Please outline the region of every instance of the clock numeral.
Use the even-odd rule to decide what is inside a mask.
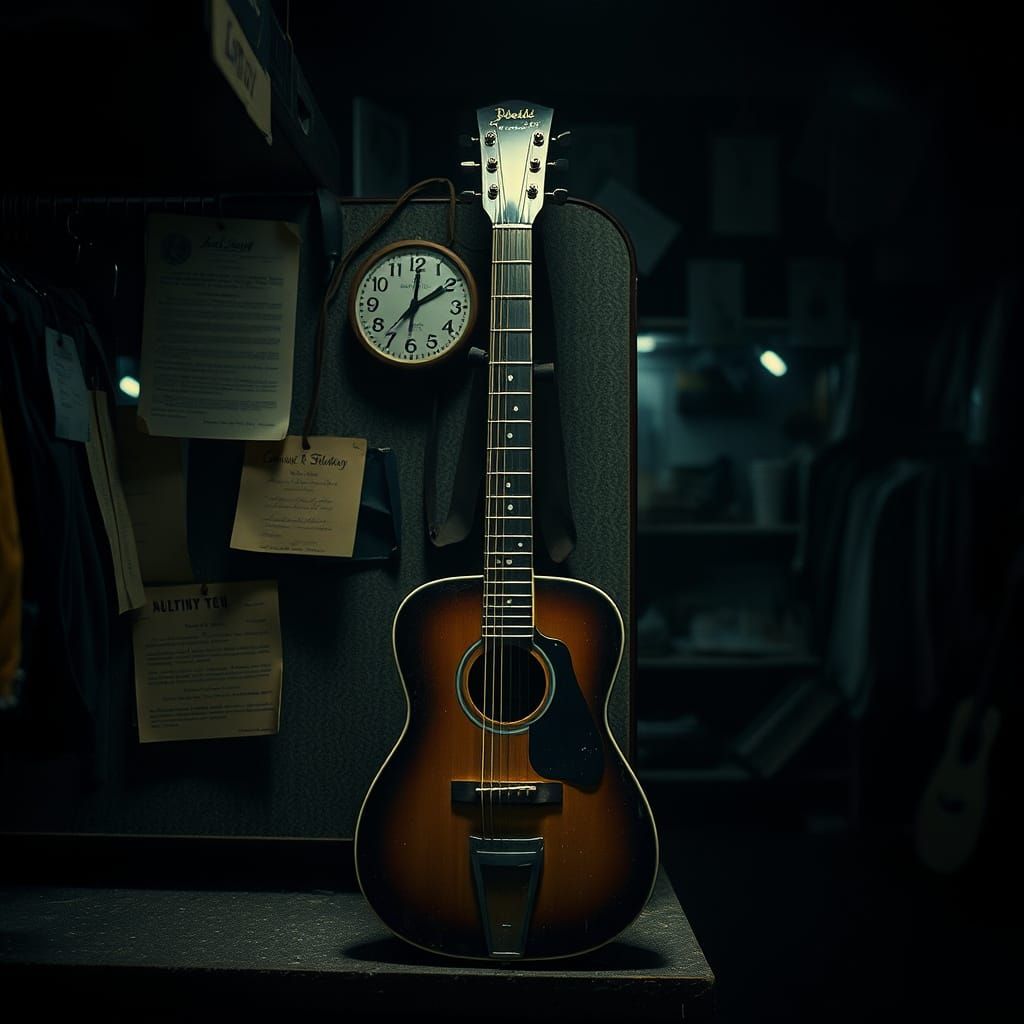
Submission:
[[[436,276],[439,277],[441,276],[442,266],[442,261],[438,258],[436,265]]]
[[[461,300],[453,299],[450,304],[450,312],[454,315],[459,315],[462,311],[462,304]]]
[[[415,339],[409,336],[405,343],[405,348],[406,352],[412,354],[417,351],[417,343]]]
[[[449,336],[454,336],[456,332],[453,327],[453,321],[449,320],[442,326],[447,332]]]
[[[370,296],[366,301],[366,304],[368,311],[373,312],[377,310],[379,306],[379,300],[375,297]]]
[[[400,263],[393,262],[389,265],[390,275],[393,277],[401,277],[402,269]]]
[[[438,344],[437,334],[429,334],[426,342],[427,348],[432,350],[436,348]]]
[[[372,277],[372,282],[373,290],[380,292],[386,291],[389,283],[387,277],[381,275]]]
[[[385,350],[389,349],[392,343],[397,335],[397,332],[389,332],[386,334],[387,340],[385,347],[384,345]]]
[[[426,262],[425,257],[410,255],[409,260],[410,271],[421,272]]]
[[[453,290],[456,284],[456,279],[451,277],[445,281],[444,286],[446,290]]]
[[[383,318],[379,317],[373,319],[372,324],[372,330],[376,332],[381,332],[384,328],[384,323]]]

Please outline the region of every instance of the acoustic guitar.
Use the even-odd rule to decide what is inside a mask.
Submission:
[[[452,957],[524,961],[572,956],[608,943],[637,917],[652,890],[658,865],[658,839],[649,803],[609,729],[606,707],[623,651],[623,617],[607,594],[587,582],[534,574],[532,516],[532,226],[542,208],[552,109],[516,102],[478,110],[483,205],[493,224],[483,574],[430,581],[409,593],[393,622],[393,649],[409,707],[403,732],[369,788],[358,818],[354,842],[358,882],[372,909],[397,936],[421,948]]]

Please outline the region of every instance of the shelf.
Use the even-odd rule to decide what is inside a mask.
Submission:
[[[751,523],[726,523],[706,522],[676,523],[641,523],[638,527],[638,536],[697,536],[701,537],[716,536],[741,537],[796,537],[800,529],[797,524],[762,525]]]
[[[712,668],[727,669],[760,669],[771,668],[814,669],[820,667],[820,659],[808,654],[738,655],[679,655],[639,656],[637,665],[640,670],[700,669]]]

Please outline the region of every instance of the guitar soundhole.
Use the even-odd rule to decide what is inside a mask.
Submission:
[[[490,724],[501,726],[523,726],[546,705],[549,688],[548,675],[543,664],[533,650],[508,642],[496,641],[485,650],[480,647],[470,665],[464,681],[464,690],[475,713]]]

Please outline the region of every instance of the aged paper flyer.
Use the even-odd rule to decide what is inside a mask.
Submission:
[[[230,547],[253,551],[350,557],[353,551],[367,447],[365,438],[310,437],[310,449],[304,449],[301,436],[290,436],[280,443],[251,443],[247,444]]]
[[[133,647],[140,742],[147,742],[272,734],[279,730],[282,679],[282,654],[277,586],[275,581],[146,588],[146,604],[133,625]]]
[[[147,222],[146,267],[139,415],[143,431],[156,435],[254,440],[280,440],[287,432],[290,411],[300,242],[296,226],[285,222],[153,214]]]
[[[132,406],[118,407],[118,424],[117,439],[123,488],[134,531],[142,578],[146,583],[180,583],[193,580],[187,543],[186,486],[181,442],[177,438],[155,437],[141,433],[136,426],[136,412]]]

